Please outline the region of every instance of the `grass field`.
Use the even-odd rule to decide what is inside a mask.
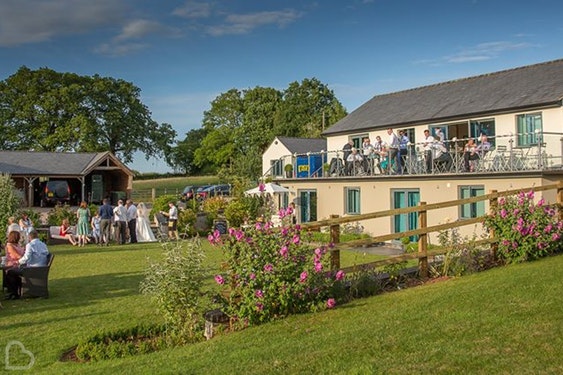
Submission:
[[[291,317],[272,324],[255,327],[194,345],[175,348],[147,355],[93,363],[59,362],[61,354],[81,340],[98,333],[128,328],[141,323],[161,322],[153,304],[137,291],[149,258],[156,259],[163,253],[159,244],[136,244],[101,248],[92,246],[78,249],[65,245],[52,246],[51,251],[56,254],[50,277],[50,299],[3,301],[4,309],[0,310],[0,349],[16,339],[34,356],[35,362],[29,373],[42,374],[375,374],[435,373],[440,374],[477,373],[546,374],[563,373],[563,294],[561,290],[563,279],[563,255],[535,262],[490,270],[482,273],[362,299],[326,312]],[[222,258],[220,250],[206,246],[207,263],[216,268]],[[19,347],[12,347],[9,365],[26,363],[27,355],[18,352]],[[356,254],[346,252],[342,257],[344,266],[358,261]],[[6,369],[5,358],[0,373]]]

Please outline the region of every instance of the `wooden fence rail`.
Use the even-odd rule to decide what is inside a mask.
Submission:
[[[486,215],[474,218],[455,221],[448,223],[430,226],[427,225],[427,215],[428,211],[488,200],[491,208],[496,207],[499,197],[505,197],[515,195],[523,191],[531,191],[538,192],[543,191],[556,190],[556,203],[552,205],[558,208],[559,219],[563,221],[563,180],[557,183],[541,186],[508,190],[500,192],[493,190],[488,194],[481,196],[429,204],[422,202],[417,206],[394,209],[346,217],[341,217],[331,214],[330,219],[301,224],[304,229],[319,229],[323,227],[330,227],[331,242],[335,244],[331,252],[331,269],[340,269],[340,249],[350,248],[409,236],[418,235],[418,252],[399,256],[379,261],[348,267],[344,271],[353,272],[365,267],[376,267],[398,263],[412,259],[419,259],[419,274],[423,277],[428,277],[428,258],[447,253],[452,248],[443,248],[436,250],[428,251],[428,234],[441,231],[484,222]],[[418,228],[400,233],[391,233],[368,238],[340,243],[340,225],[347,223],[379,218],[390,217],[400,214],[414,213],[418,213]],[[496,256],[497,244],[499,240],[491,231],[488,239],[472,242],[475,246],[490,245],[492,257]]]

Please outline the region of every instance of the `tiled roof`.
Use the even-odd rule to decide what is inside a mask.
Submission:
[[[281,136],[277,138],[281,143],[285,145],[288,150],[293,154],[304,154],[310,152],[318,152],[327,150],[327,143],[325,139],[311,138],[303,138],[285,137]]]
[[[106,152],[100,153],[74,153],[52,152],[5,151],[0,151],[0,173],[7,173],[13,175],[68,176],[75,176],[87,174],[89,170],[106,157],[110,154]]]
[[[393,93],[375,96],[325,131],[323,135],[329,135],[362,131],[373,129],[437,122],[458,118],[465,118],[549,105],[560,105],[563,98],[563,59],[548,62],[436,84]]]

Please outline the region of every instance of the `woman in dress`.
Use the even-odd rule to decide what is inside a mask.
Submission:
[[[89,219],[90,213],[88,209],[86,201],[82,201],[77,211],[77,215],[78,221],[77,225],[78,245],[83,247],[88,242],[89,226]]]
[[[5,280],[8,291],[7,299],[19,299],[19,293],[20,285],[18,276],[11,277],[12,270],[19,270],[19,260],[23,255],[25,251],[25,248],[20,246],[19,243],[21,235],[19,231],[11,231],[8,235],[6,247],[6,255],[3,266],[6,276]]]
[[[69,241],[73,246],[77,246],[77,242],[75,240],[73,232],[73,228],[71,227],[68,219],[63,219],[59,230],[59,235],[69,240]]]
[[[149,213],[151,212],[147,208],[143,202],[140,202],[137,207],[137,223],[136,227],[137,239],[138,242],[151,242],[156,241],[155,237],[152,230],[150,226]]]

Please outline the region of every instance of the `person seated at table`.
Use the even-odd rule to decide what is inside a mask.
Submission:
[[[347,157],[346,162],[347,167],[348,175],[353,175],[358,174],[363,172],[362,163],[363,163],[363,159],[356,148],[352,148],[352,150],[351,154]]]
[[[463,153],[464,161],[464,171],[471,171],[470,160],[476,160],[481,159],[485,154],[490,149],[491,145],[486,135],[481,135],[481,140],[480,145],[476,146],[473,139],[469,140],[464,149],[464,155]]]
[[[11,299],[19,299],[22,282],[21,278],[22,272],[22,268],[47,266],[49,253],[47,246],[38,237],[38,232],[33,228],[28,235],[29,241],[27,244],[23,255],[17,262],[19,266],[11,268],[6,272],[6,283],[12,292],[9,297]]]
[[[63,219],[60,228],[59,235],[69,240],[69,242],[74,246],[78,245],[77,244],[77,240],[76,242],[73,232],[72,234],[73,229],[70,225],[69,220],[67,219]]]
[[[434,146],[432,162],[436,165],[443,165],[443,169],[440,169],[445,172],[449,172],[453,164],[453,160],[450,154],[447,150],[444,144],[440,142],[436,142],[433,146]]]
[[[26,249],[19,245],[21,237],[20,231],[11,231],[8,235],[7,241],[5,249],[6,251],[6,255],[4,259],[2,267],[4,272],[6,272],[6,276],[11,269],[19,269],[19,260],[24,254],[25,250]],[[6,299],[15,299],[19,298],[19,290],[17,282],[11,283],[8,282],[8,278],[7,276],[6,281],[8,292]]]

